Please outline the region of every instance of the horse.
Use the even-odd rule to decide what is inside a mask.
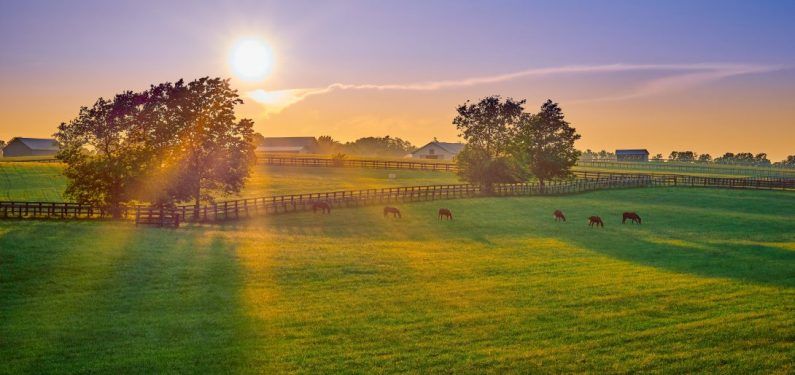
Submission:
[[[313,202],[312,207],[313,213],[316,213],[318,209],[320,209],[322,213],[326,213],[330,214],[331,209],[331,205],[327,202],[323,201],[315,201],[317,202]]]
[[[444,217],[445,217],[450,220],[454,219],[450,210],[446,208],[440,208],[438,212],[438,216],[441,221]]]
[[[634,212],[623,212],[622,224],[626,222],[627,219],[629,219],[634,223],[641,224],[641,219],[639,215]]]
[[[602,220],[599,216],[590,216],[589,219],[589,223],[588,225],[592,227],[594,224],[598,227],[604,227],[604,224]]]
[[[565,222],[566,220],[566,218],[562,211],[558,210],[555,210],[554,213],[555,222],[561,220]]]
[[[384,207],[383,212],[383,216],[386,217],[391,213],[393,216],[393,218],[402,218],[400,211],[397,208],[393,207]]]

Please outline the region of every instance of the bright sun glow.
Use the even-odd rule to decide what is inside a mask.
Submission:
[[[268,77],[273,64],[273,56],[272,51],[269,45],[262,41],[254,39],[244,39],[236,42],[231,51],[230,58],[230,64],[233,71],[236,76],[241,79],[252,82],[260,81]]]

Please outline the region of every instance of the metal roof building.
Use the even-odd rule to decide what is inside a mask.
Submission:
[[[15,137],[4,147],[2,153],[4,157],[27,156],[47,156],[54,155],[60,150],[58,142],[54,139],[29,138],[19,137]]]

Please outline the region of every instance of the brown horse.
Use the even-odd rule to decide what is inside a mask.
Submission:
[[[330,214],[331,210],[331,206],[328,202],[322,201],[315,201],[317,202],[313,202],[312,207],[313,213],[317,213],[317,210],[320,209],[322,213],[326,213]]]
[[[641,224],[641,219],[639,215],[634,212],[623,212],[622,224],[626,222],[627,219],[629,219],[634,223]]]
[[[599,216],[590,216],[589,219],[589,224],[587,225],[591,226],[595,225],[598,227],[604,227],[604,224],[602,220]]]
[[[566,218],[562,211],[558,210],[555,210],[554,213],[555,222],[561,220],[565,222],[566,220]]]
[[[440,210],[439,208],[438,215],[439,219],[441,220],[445,217],[450,220],[454,219],[450,210],[446,208],[441,208]]]
[[[393,216],[393,218],[402,218],[400,211],[397,208],[393,207],[384,207],[383,212],[383,216],[386,217],[391,213]]]

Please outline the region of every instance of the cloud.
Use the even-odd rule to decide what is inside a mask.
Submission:
[[[767,65],[708,63],[701,64],[619,64],[597,65],[578,65],[530,69],[498,75],[466,78],[455,80],[447,80],[400,84],[356,84],[334,83],[324,87],[267,91],[263,89],[254,90],[247,93],[248,97],[264,106],[266,115],[277,113],[311,96],[327,94],[337,90],[376,90],[431,91],[505,82],[528,77],[543,77],[564,74],[589,74],[646,71],[672,72],[673,75],[651,80],[638,87],[629,93],[617,96],[588,99],[580,101],[624,100],[679,90],[708,82],[733,76],[768,72],[781,69],[783,67]]]

